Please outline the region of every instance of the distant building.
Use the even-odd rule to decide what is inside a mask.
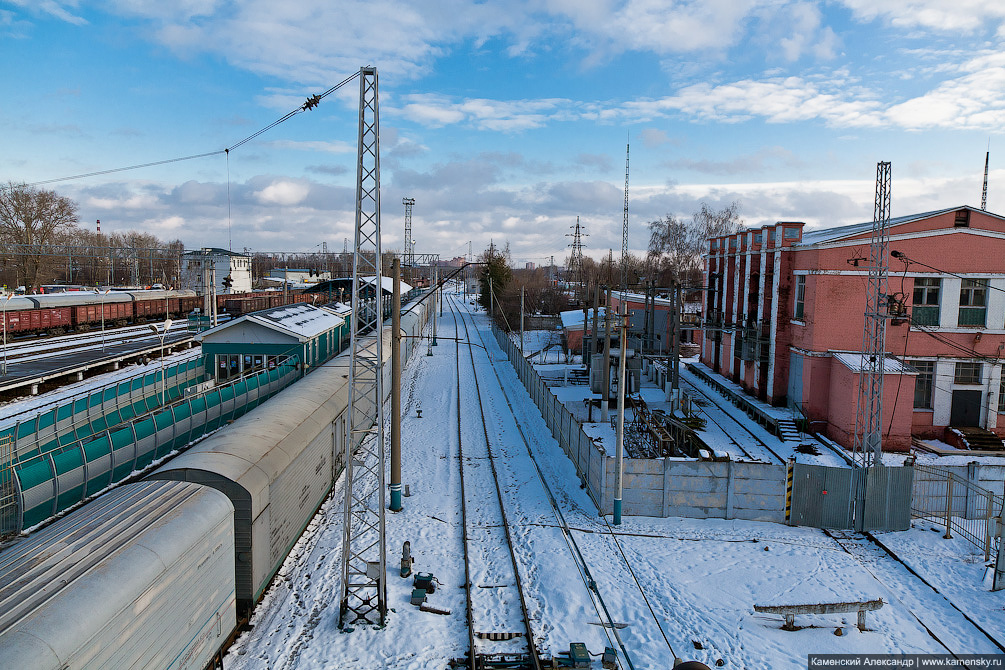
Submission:
[[[872,222],[807,232],[802,222],[781,222],[710,239],[707,246],[705,328],[701,361],[708,368],[742,386],[748,393],[772,404],[796,408],[808,418],[813,429],[848,447],[854,442],[859,381],[863,371],[862,348]],[[893,218],[890,222],[888,303],[883,388],[883,449],[908,450],[912,437],[953,440],[959,429],[985,429],[1005,436],[1005,384],[1002,372],[1005,343],[1005,217],[966,206]]]
[[[525,265],[525,269],[528,270],[535,270],[537,265],[533,262],[526,262]]]
[[[206,295],[209,284],[206,275],[207,270],[215,270],[215,286],[217,294],[250,292],[252,290],[251,257],[219,248],[204,248],[197,251],[184,252],[181,259],[181,288],[194,290],[200,295]],[[225,285],[224,279],[229,276],[232,283],[228,290]]]
[[[277,284],[281,286],[283,282],[287,283],[294,286],[303,286],[312,285],[322,281],[327,281],[331,279],[331,274],[328,272],[323,272],[309,269],[274,268],[270,271],[269,278],[273,284]]]

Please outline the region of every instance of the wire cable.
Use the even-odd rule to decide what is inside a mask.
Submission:
[[[37,186],[92,177],[179,162],[208,157],[226,153],[229,160],[229,153],[300,113],[312,110],[324,99],[359,76],[358,71],[320,94],[315,94],[307,98],[304,104],[268,125],[227,148],[209,152],[116,168],[34,182],[28,186]]]

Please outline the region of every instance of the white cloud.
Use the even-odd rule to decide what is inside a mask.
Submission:
[[[311,188],[306,183],[289,180],[277,180],[256,193],[255,198],[262,204],[287,206],[300,205],[307,197]]]
[[[57,19],[76,25],[84,25],[88,23],[84,18],[76,13],[79,5],[79,0],[9,0],[13,5],[29,9],[37,14],[41,13],[48,14]]]
[[[282,149],[289,149],[307,151],[315,151],[328,153],[341,154],[356,153],[357,149],[356,145],[340,141],[331,142],[321,141],[306,141],[278,140],[266,143],[270,146]]]
[[[1005,17],[1005,4],[997,1],[976,0],[839,0],[851,9],[857,18],[867,21],[871,21],[881,17],[887,20],[894,26],[904,28],[921,27],[937,31],[961,32],[978,30],[997,26],[1000,34]]]

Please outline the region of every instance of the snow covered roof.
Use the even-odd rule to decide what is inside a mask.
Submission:
[[[201,339],[242,323],[254,323],[291,336],[301,342],[305,342],[329,330],[339,327],[344,323],[344,319],[332,311],[325,310],[303,302],[254,312],[201,333]]]
[[[320,308],[331,312],[344,319],[348,317],[352,310],[350,305],[343,303],[333,302],[318,306],[321,307]]]
[[[583,310],[560,311],[560,317],[563,329],[582,329],[583,325]],[[606,310],[602,306],[599,310],[600,318],[605,318]],[[590,317],[592,321],[592,308],[590,308]]]
[[[393,277],[381,276],[381,285],[384,291],[389,294],[393,292]],[[402,293],[406,293],[412,289],[412,286],[402,281],[400,283],[400,289]],[[375,283],[375,279],[374,275],[369,277],[363,277],[362,280],[366,283],[372,285]]]
[[[859,352],[831,352],[834,358],[839,361],[852,372],[859,373],[868,371],[866,356]],[[914,375],[918,374],[917,370],[903,362],[891,356],[887,355],[884,360],[884,374],[905,374]]]

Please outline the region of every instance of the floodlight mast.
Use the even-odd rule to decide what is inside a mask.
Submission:
[[[344,441],[345,487],[342,557],[342,581],[338,625],[344,629],[353,624],[383,625],[387,609],[384,469],[384,436],[381,323],[383,316],[380,221],[378,78],[376,67],[367,66],[360,69],[360,89],[356,199],[356,222],[351,303],[351,374],[349,388],[349,433]],[[364,296],[372,290],[372,299]]]

